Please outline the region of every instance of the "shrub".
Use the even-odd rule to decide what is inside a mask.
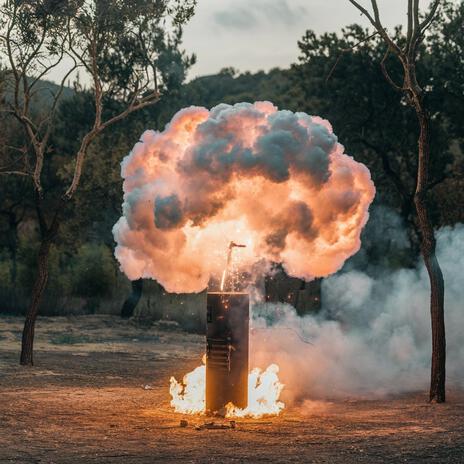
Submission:
[[[37,269],[37,262],[38,242],[31,240],[21,239],[18,250],[18,286],[27,293],[31,291],[36,277]],[[69,282],[66,281],[66,276],[61,272],[59,258],[59,252],[55,247],[51,247],[48,264],[49,276],[47,284],[47,290],[54,292],[61,292],[66,291],[69,287]]]
[[[11,278],[11,261],[6,251],[0,251],[0,288],[8,288],[12,285]]]
[[[105,245],[91,243],[83,245],[78,249],[72,269],[72,280],[74,293],[78,296],[93,300],[93,299],[108,296],[116,285],[116,271],[115,262],[111,252]]]

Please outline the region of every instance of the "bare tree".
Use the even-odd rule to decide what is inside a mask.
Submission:
[[[158,57],[167,46],[164,22],[169,16],[177,29],[192,16],[195,1],[183,2],[164,0],[144,0],[140,2],[105,0],[58,2],[54,0],[25,1],[7,0],[0,7],[0,54],[6,59],[11,97],[6,103],[5,112],[17,120],[23,127],[28,146],[27,153],[21,153],[23,161],[21,169],[2,169],[0,173],[26,176],[31,179],[40,234],[40,242],[37,258],[37,272],[23,330],[20,364],[33,365],[33,345],[35,324],[42,296],[48,280],[48,265],[50,249],[56,239],[66,206],[73,198],[79,185],[88,148],[100,133],[132,113],[156,103],[160,97],[158,78]],[[81,138],[75,156],[68,185],[63,186],[61,197],[48,199],[43,184],[43,170],[51,145],[50,140],[56,121],[57,111],[68,81],[81,68],[90,79],[94,106],[93,124]],[[43,87],[42,80],[58,67],[67,67],[54,91]],[[47,106],[37,115],[31,102],[44,92],[48,92]],[[106,107],[108,102],[112,102],[113,111]]]
[[[415,191],[413,199],[417,215],[417,219],[421,242],[421,252],[429,276],[431,291],[430,307],[432,334],[432,345],[430,401],[445,402],[445,382],[446,348],[444,313],[444,281],[442,272],[436,256],[436,242],[432,222],[429,215],[427,203],[427,194],[432,185],[429,178],[430,150],[429,142],[430,134],[430,118],[425,99],[425,91],[418,82],[416,70],[419,47],[427,30],[433,22],[440,4],[440,0],[433,0],[429,12],[422,18],[419,12],[419,0],[408,0],[408,17],[406,35],[401,42],[394,41],[381,22],[377,0],[371,0],[372,10],[368,10],[357,1],[349,0],[370,22],[384,41],[387,47],[386,52],[381,62],[382,73],[389,84],[395,89],[403,94],[408,105],[414,108],[419,126],[418,149],[418,164]],[[403,75],[401,83],[396,83],[386,68],[386,62],[391,53],[400,62]]]

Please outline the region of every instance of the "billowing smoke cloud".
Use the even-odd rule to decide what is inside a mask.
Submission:
[[[360,247],[360,233],[368,218],[368,209],[375,192],[368,169],[345,154],[328,121],[302,113],[279,111],[270,102],[242,103],[233,106],[222,104],[210,110],[193,106],[178,112],[162,132],[146,131],[122,164],[124,183],[123,215],[114,227],[113,231],[117,246],[115,252],[123,270],[130,279],[154,278],[171,292],[192,292],[204,290],[211,276],[219,276],[224,267],[226,250],[230,241],[247,244],[246,248],[240,250],[241,265],[250,266],[262,259],[282,263],[289,275],[306,279],[328,275],[338,270]]]
[[[325,280],[323,287],[323,312],[316,317],[298,317],[291,306],[266,304],[256,308],[257,318],[254,322],[255,330],[252,337],[252,366],[266,366],[273,361],[280,366],[280,380],[287,385],[284,390],[285,400],[289,401],[301,398],[318,398],[372,395],[427,389],[430,373],[431,337],[429,307],[429,285],[425,267],[419,262],[417,269],[403,269],[374,279],[361,272],[351,271],[333,276]],[[443,228],[438,235],[438,258],[443,269],[446,285],[445,306],[447,330],[447,371],[448,385],[455,386],[464,385],[464,346],[462,342],[464,288],[462,284],[464,245],[464,224],[453,228]]]

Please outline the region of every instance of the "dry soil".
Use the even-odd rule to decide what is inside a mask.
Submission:
[[[237,428],[229,430],[196,430],[194,426],[204,424],[205,418],[177,415],[170,410],[168,388],[170,375],[179,377],[197,365],[203,349],[203,337],[158,325],[147,326],[106,316],[81,316],[70,318],[41,318],[37,324],[34,368],[25,368],[18,365],[22,318],[0,317],[0,463],[89,463],[102,464],[183,463],[401,463],[464,463],[464,391],[451,391],[445,405],[428,405],[425,392],[374,400],[319,401],[308,399],[301,404],[288,407],[280,417],[237,420]],[[179,425],[182,418],[188,419],[188,426],[182,429]]]

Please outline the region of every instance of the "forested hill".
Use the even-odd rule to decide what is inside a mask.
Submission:
[[[60,85],[49,80],[45,80],[41,79],[35,84],[34,93],[32,101],[33,106],[38,109],[50,106],[52,103],[55,95],[57,95],[60,90]],[[12,81],[7,76],[6,79],[2,82],[4,90],[2,96],[6,102],[11,101],[14,97],[14,90]],[[69,81],[63,88],[61,96],[62,100],[72,97],[75,92]],[[19,87],[19,96],[22,97],[22,91]]]
[[[160,102],[160,106],[171,106],[172,111],[176,110],[175,106],[181,106],[196,105],[210,108],[220,103],[254,102],[260,100],[267,100],[284,105],[288,103],[286,107],[292,104],[289,94],[291,83],[291,70],[283,70],[276,68],[268,72],[260,71],[256,73],[240,73],[233,68],[225,68],[216,74],[197,77],[186,83],[173,95],[167,98],[165,103]],[[43,105],[47,106],[51,103],[53,96],[58,92],[60,87],[57,83],[47,80],[40,80],[36,85],[33,104],[38,107]],[[66,99],[71,97],[76,93],[70,82],[63,89],[62,99]],[[14,90],[10,84],[4,82],[5,90],[3,96],[7,101],[13,98]]]
[[[150,115],[147,121],[148,127],[160,129],[169,121],[175,112],[184,107],[192,106],[202,106],[209,109],[221,103],[234,104],[240,102],[253,102],[263,100],[271,101],[281,109],[291,109],[296,110],[297,105],[291,91],[293,70],[289,69],[282,70],[277,68],[273,69],[268,72],[261,71],[254,73],[247,72],[239,74],[234,68],[225,68],[217,74],[198,77],[185,84],[179,89],[166,97],[154,108],[150,110]]]
[[[208,108],[222,102],[231,104],[239,102],[252,102],[260,100],[268,100],[284,106],[287,102],[291,104],[289,96],[291,84],[291,71],[276,68],[266,73],[262,71],[255,73],[248,72],[240,74],[232,68],[225,68],[220,73],[213,75],[199,77],[186,84],[184,88],[184,100],[190,100],[193,105],[202,105]]]

